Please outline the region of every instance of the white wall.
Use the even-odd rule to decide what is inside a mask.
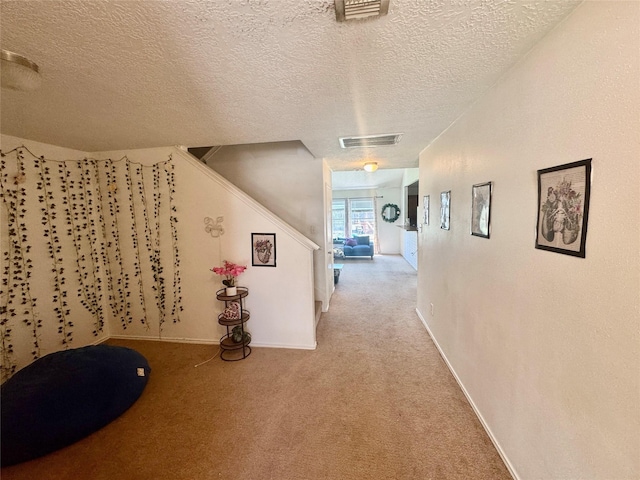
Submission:
[[[437,213],[440,192],[451,189],[451,231],[443,231],[434,221],[420,233],[418,310],[515,474],[521,479],[640,479],[640,243],[640,120],[640,2],[584,2],[493,89],[420,155],[420,195],[431,194],[433,214]],[[537,206],[536,170],[593,157],[592,186],[585,260],[533,248]],[[494,181],[490,240],[469,235],[471,184]]]
[[[213,266],[221,266],[224,259],[249,267],[238,279],[237,284],[250,288],[245,307],[252,313],[246,329],[252,333],[252,345],[311,349],[315,347],[313,256],[315,245],[272,214],[252,198],[240,191],[229,182],[184,152],[173,147],[118,152],[101,152],[101,156],[117,158],[124,154],[131,160],[146,164],[161,160],[171,153],[175,160],[177,213],[182,264],[181,271],[184,312],[179,323],[166,324],[161,338],[172,340],[216,343],[225,330],[216,321],[224,305],[215,299],[215,292],[222,287],[221,278],[210,271]],[[251,233],[276,233],[276,267],[252,267],[251,262]],[[216,219],[223,216],[224,234],[216,238],[205,230],[205,217]],[[117,326],[112,326],[112,335],[131,336],[130,332],[118,331]],[[157,337],[153,333],[138,329],[136,335],[140,337]]]
[[[376,216],[378,225],[379,237],[379,253],[384,254],[401,254],[402,236],[404,231],[401,227],[403,226],[403,188],[397,187],[391,188],[382,188],[375,190],[382,198],[377,199],[377,209]],[[388,203],[397,205],[401,210],[400,216],[396,222],[390,223],[383,220],[382,215],[382,207]]]
[[[27,257],[32,259],[34,267],[29,282],[30,296],[36,299],[35,317],[42,322],[41,327],[37,328],[37,348],[34,344],[34,330],[31,325],[26,325],[25,320],[32,320],[31,310],[26,316],[22,307],[15,317],[9,317],[6,326],[11,329],[10,335],[13,353],[3,358],[14,364],[18,370],[35,360],[32,351],[37,351],[37,356],[42,356],[65,348],[63,332],[59,332],[59,324],[53,309],[60,304],[53,301],[54,292],[52,288],[54,281],[52,269],[53,264],[49,254],[46,239],[43,235],[40,210],[42,206],[34,195],[28,195],[26,199],[25,207],[30,218],[26,219],[28,244],[32,247]],[[77,293],[79,283],[75,273],[75,252],[66,247],[57,257],[69,259],[70,263],[66,273],[66,289],[70,293],[66,299],[70,314],[64,317],[74,325],[67,330],[73,333],[67,346],[77,347],[101,341],[109,337],[109,327],[108,323],[94,336],[94,317],[80,303]],[[4,154],[17,147],[26,146],[34,155],[56,160],[81,160],[89,155],[85,152],[68,149],[5,135],[0,135],[0,148]],[[19,186],[27,189],[31,192],[42,192],[35,189],[39,178],[39,170],[34,168],[34,156],[24,152],[24,161],[26,169],[25,182]],[[0,206],[0,235],[2,255],[9,251],[9,239],[7,210],[4,203]],[[7,188],[14,189],[13,179],[17,173],[15,157],[10,154],[3,158],[6,163],[3,182]],[[0,287],[2,294],[0,305],[7,305],[7,291],[5,287]],[[13,273],[7,280],[15,280]]]
[[[401,234],[401,242],[400,247],[402,255],[413,268],[417,269],[418,262],[417,243],[417,233],[413,231],[407,231],[403,230]],[[402,201],[401,205],[402,213],[398,224],[403,225],[409,220],[408,211],[408,206],[407,187],[419,180],[419,168],[409,168],[404,170],[402,182]],[[418,216],[417,220],[420,224],[420,214],[421,210],[418,207]],[[421,201],[419,201],[420,208]]]
[[[328,311],[331,297],[335,289],[334,277],[333,275],[334,269],[333,248],[332,225],[332,173],[325,161],[323,171],[323,186],[324,190],[323,195],[324,212],[323,245],[323,250],[325,254],[325,285],[324,283],[325,293],[324,300],[322,304],[322,312]],[[320,314],[316,319],[316,327],[320,320]]]
[[[25,154],[27,198],[26,222],[29,227],[30,258],[35,262],[34,273],[29,281],[30,294],[38,299],[36,312],[43,322],[38,331],[40,356],[69,347],[79,347],[111,337],[145,338],[210,343],[217,343],[225,331],[216,321],[225,304],[215,299],[215,292],[222,287],[221,278],[209,270],[226,259],[249,266],[237,282],[251,290],[245,304],[252,316],[246,328],[252,333],[252,345],[311,349],[315,347],[315,326],[313,253],[319,247],[238,189],[185,152],[174,147],[112,152],[81,152],[2,135],[0,147],[4,152],[25,144],[36,157]],[[35,158],[42,155],[57,172],[57,160],[70,160],[70,166],[80,163],[87,157],[101,160],[126,158],[133,164],[152,165],[172,159],[176,179],[174,202],[176,207],[181,295],[184,310],[177,319],[168,317],[160,330],[160,311],[156,306],[155,294],[145,287],[146,312],[142,312],[140,301],[134,299],[135,320],[129,324],[123,323],[124,314],[108,307],[106,288],[103,300],[104,310],[109,312],[104,327],[94,336],[95,318],[84,309],[77,298],[76,251],[71,237],[60,231],[62,253],[67,279],[69,319],[73,324],[73,340],[66,345],[61,342],[58,320],[54,314],[52,264],[45,239],[42,235],[40,204],[37,199],[38,169],[34,168]],[[8,319],[14,353],[7,356],[8,349],[2,348],[3,374],[6,356],[19,369],[32,362],[33,328],[24,324],[22,316]],[[276,267],[252,267],[251,262],[251,233],[276,233]],[[170,228],[166,215],[161,215],[160,233],[167,242],[160,247],[168,301],[172,300],[173,261]],[[131,225],[119,223],[120,244],[125,273],[137,284],[132,262]],[[153,276],[143,230],[138,229],[141,266],[145,285]],[[124,177],[120,176],[115,183],[121,200],[119,222],[131,220]],[[99,246],[106,244],[105,240],[115,242],[110,221],[105,221],[105,235],[94,209],[95,232],[94,243]],[[216,239],[205,230],[204,217],[223,218],[224,234]],[[2,208],[0,231],[3,252],[7,252],[9,237],[6,208]],[[3,167],[3,185],[13,186],[15,164]],[[120,268],[112,268],[114,285],[123,280]],[[108,187],[103,178],[100,188],[95,184],[94,199]],[[102,286],[107,284],[105,261],[100,266]],[[61,199],[59,179],[51,183]],[[161,198],[162,210],[168,212],[168,198]],[[67,223],[59,205],[60,228]],[[138,215],[143,211],[137,196],[134,200]],[[112,248],[107,248],[111,264],[115,265]],[[2,305],[6,304],[6,289],[2,289]],[[147,198],[153,195],[153,185],[147,189]],[[152,206],[147,213],[154,215]],[[145,184],[152,180],[146,177]]]
[[[84,158],[90,155],[88,152],[81,151],[34,141],[4,134],[0,134],[0,149],[5,152],[24,145],[31,151],[36,154],[44,155],[46,157],[58,160],[73,159],[75,160]]]
[[[404,169],[403,176],[402,184],[403,186],[407,186],[412,184],[419,180],[419,168],[406,168],[408,169]]]
[[[328,169],[323,159],[316,159],[300,141],[228,146],[220,147],[214,155],[205,155],[206,164],[318,245],[324,247],[324,184],[323,179]],[[329,302],[326,292],[327,253],[322,247],[314,253],[316,299],[325,303]]]

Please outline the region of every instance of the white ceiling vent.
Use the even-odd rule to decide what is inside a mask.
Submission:
[[[382,16],[388,14],[389,0],[334,0],[336,12],[336,20],[340,22],[356,19],[360,19],[375,16]]]
[[[343,148],[366,147],[388,146],[397,144],[400,140],[402,133],[398,134],[390,134],[347,137],[339,137],[340,146]]]

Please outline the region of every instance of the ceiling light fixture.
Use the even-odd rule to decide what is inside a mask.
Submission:
[[[38,65],[25,57],[16,53],[2,49],[0,53],[1,65],[1,87],[9,89],[23,91],[30,91],[35,90],[40,86],[41,80]]]
[[[368,162],[364,164],[364,170],[371,173],[371,172],[375,172],[378,168],[378,164],[375,162]]]

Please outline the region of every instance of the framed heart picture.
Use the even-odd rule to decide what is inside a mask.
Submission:
[[[584,258],[590,197],[591,159],[587,159],[567,164],[538,170],[538,216],[535,248]]]
[[[252,233],[252,266],[259,266],[276,267],[276,233]]]

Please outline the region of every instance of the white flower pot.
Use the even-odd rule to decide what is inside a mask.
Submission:
[[[229,296],[233,296],[237,295],[237,287],[235,286],[231,287],[226,287],[226,295]]]

